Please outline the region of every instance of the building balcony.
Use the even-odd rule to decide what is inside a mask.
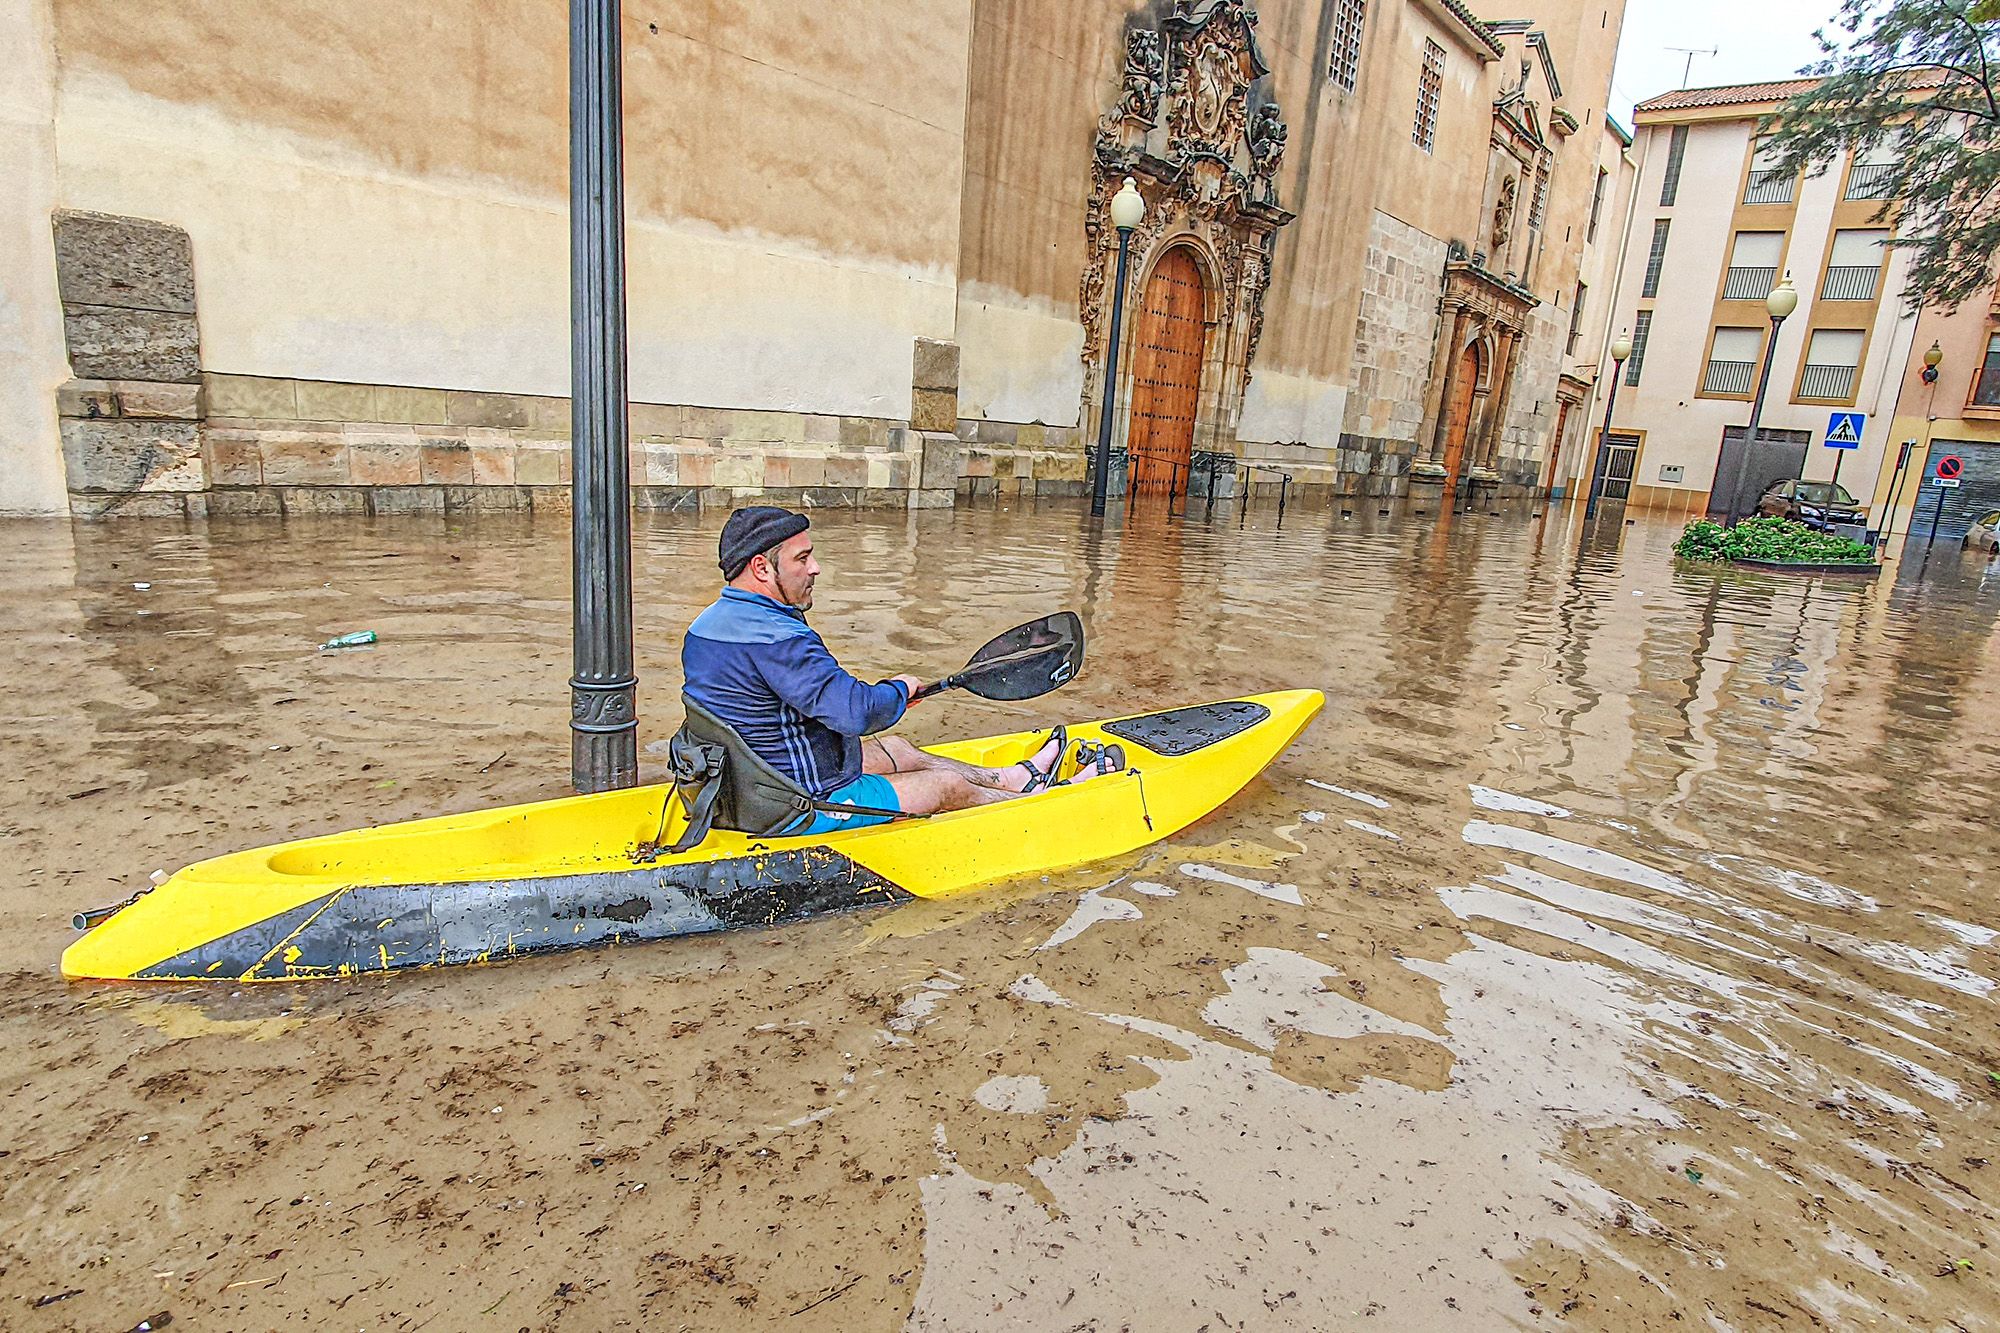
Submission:
[[[1850,169],[1844,199],[1849,201],[1882,199],[1887,197],[1888,180],[1898,164],[1894,163],[1857,163]]]
[[[1792,174],[1753,171],[1750,175],[1746,187],[1743,202],[1747,204],[1789,204],[1795,199],[1796,178]]]
[[[1725,395],[1749,395],[1756,363],[1749,361],[1709,360],[1701,389],[1704,394]]]
[[[1821,365],[1807,364],[1804,368],[1799,387],[1798,399],[1846,401],[1852,397],[1856,367],[1849,365]]]
[[[1828,268],[1820,295],[1822,299],[1867,301],[1874,299],[1880,271],[1878,265],[1833,265]]]
[[[1775,285],[1778,269],[1774,266],[1732,266],[1727,269],[1722,295],[1724,300],[1750,300],[1763,301],[1769,294]]]

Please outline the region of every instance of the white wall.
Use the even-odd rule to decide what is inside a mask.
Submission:
[[[1081,358],[1083,331],[1074,308],[991,284],[968,282],[961,286],[957,302],[957,336],[961,345],[959,416],[1018,423],[1073,426],[1079,423],[1085,371]]]
[[[569,386],[567,200],[514,193],[490,180],[403,176],[337,146],[134,92],[110,75],[77,76],[66,85],[59,135],[62,206],[150,218],[186,228],[193,242],[204,368],[212,372],[561,395]],[[631,393],[636,400],[897,417],[908,416],[913,338],[954,336],[954,274],[819,250],[803,242],[691,223],[627,226]],[[940,207],[956,200],[956,189],[939,189]]]
[[[5,164],[4,184],[0,184],[0,513],[59,513],[67,508],[56,412],[56,387],[68,377],[61,309],[56,285],[51,216],[56,197],[55,64],[47,0],[0,0],[0,123],[0,164]]]

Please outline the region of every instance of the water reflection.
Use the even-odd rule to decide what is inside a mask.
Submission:
[[[325,829],[559,794],[566,746],[567,528],[544,517],[190,526],[23,524],[0,530],[10,714],[0,753],[18,778],[0,827],[13,871],[0,891],[18,1169],[0,1183],[0,1286],[59,1291],[85,1234],[110,1275],[69,1309],[104,1327],[158,1285],[125,1275],[302,1255],[286,1300],[373,1291],[383,1323],[494,1305],[487,1273],[524,1273],[519,1321],[780,1323],[811,1301],[853,1327],[967,1327],[1003,1305],[1020,1326],[1502,1325],[1551,1317],[1622,1328],[1700,1309],[1719,1322],[1991,1322],[1987,1289],[1938,1269],[2000,1239],[1984,1205],[1998,919],[1990,900],[2000,593],[1975,565],[1938,560],[1866,583],[1675,568],[1669,524],[1577,521],[1574,513],[1353,517],[1307,507],[1208,522],[1144,507],[1097,525],[1076,505],[1009,501],[962,512],[816,515],[822,633],[859,670],[940,672],[999,629],[1064,605],[1085,614],[1091,657],[1072,687],[1019,708],[948,695],[910,719],[919,741],[1296,685],[1326,689],[1330,708],[1282,760],[1214,818],[1133,857],[971,896],[773,932],[465,972],[273,993],[70,991],[51,979],[67,915],[194,857]],[[713,596],[716,519],[642,513],[634,535],[643,742],[677,723],[679,628]],[[268,1322],[276,1296],[220,1283],[168,1288],[193,1322]],[[374,1241],[364,1258],[284,1199],[334,1199]],[[320,655],[320,640],[374,627],[377,649]]]

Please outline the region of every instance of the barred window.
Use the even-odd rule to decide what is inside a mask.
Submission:
[[[1822,299],[1867,301],[1875,298],[1890,232],[1886,230],[1837,230],[1834,235],[1828,266],[1820,295]]]
[[[1329,68],[1329,78],[1346,92],[1353,92],[1356,86],[1367,0],[1338,0],[1333,27]]]
[[[1797,177],[1782,170],[1777,153],[1770,148],[1767,137],[1761,137],[1756,140],[1742,202],[1746,204],[1793,203]]]
[[[1764,300],[1774,287],[1780,270],[1786,238],[1786,233],[1771,231],[1744,231],[1735,234],[1728,266],[1726,270],[1722,296],[1724,300]]]
[[[1625,384],[1629,387],[1639,385],[1646,347],[1653,315],[1653,311],[1640,311],[1636,313],[1632,336],[1632,352],[1625,364]]]
[[[1670,228],[1670,219],[1658,219],[1655,224],[1650,251],[1642,287],[1642,297],[1650,298],[1656,297]]]
[[[1722,327],[1715,330],[1700,392],[1707,395],[1748,396],[1763,344],[1764,331],[1751,327]]]
[[[1990,335],[1985,356],[1975,382],[1972,400],[1972,405],[1988,407],[2000,406],[2000,335]]]
[[[1838,401],[1852,400],[1857,369],[1865,341],[1865,332],[1861,330],[1819,329],[1812,332],[1808,346],[1797,398],[1803,400]]]
[[[1688,134],[1688,126],[1678,124],[1672,130],[1660,201],[1661,207],[1669,207],[1675,203]]]
[[[1441,95],[1445,50],[1433,40],[1426,39],[1418,92],[1413,141],[1427,153],[1433,150]]]
[[[1530,203],[1529,226],[1537,230],[1543,226],[1548,192],[1549,176],[1548,170],[1544,167],[1537,169]]]
[[[1877,143],[1853,155],[1844,196],[1846,200],[1873,200],[1887,197],[1889,181],[1899,164],[1897,151],[1888,143]]]

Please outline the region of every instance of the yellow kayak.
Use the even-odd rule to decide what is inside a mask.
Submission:
[[[535,953],[779,923],[827,911],[949,894],[1127,853],[1177,831],[1214,810],[1275,759],[1324,706],[1320,691],[1297,689],[1069,727],[1071,738],[1119,743],[1126,753],[1127,771],[972,809],[821,835],[758,838],[718,829],[686,854],[650,854],[648,847],[672,843],[684,821],[670,784],[560,799],[337,834],[225,855],[187,867],[88,930],[62,956],[62,972],[69,978],[247,981],[292,980],[498,960]],[[936,745],[933,752],[983,766],[1007,765],[1034,753],[1046,733],[1028,732]]]

